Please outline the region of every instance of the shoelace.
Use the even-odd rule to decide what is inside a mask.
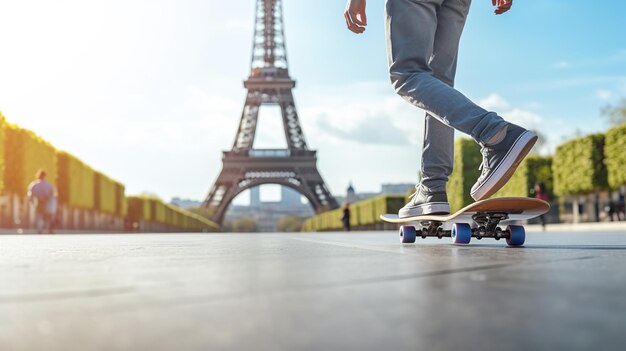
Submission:
[[[409,196],[410,202],[414,202],[413,201],[417,196],[421,189],[422,188],[417,188],[416,191]]]
[[[489,173],[490,169],[491,169],[487,164],[488,157],[488,152],[489,152],[487,147],[483,147],[480,151],[483,157],[483,160],[479,166],[479,170],[481,171],[481,177],[488,173]]]

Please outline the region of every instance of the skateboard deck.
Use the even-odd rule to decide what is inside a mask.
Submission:
[[[548,212],[550,205],[546,202],[538,199],[519,197],[502,197],[478,201],[467,206],[454,213],[447,215],[427,215],[399,218],[397,214],[381,214],[380,218],[385,222],[401,224],[400,231],[401,242],[406,243],[414,242],[416,236],[427,237],[432,236],[441,237],[451,237],[453,242],[459,244],[467,244],[473,236],[479,240],[486,237],[491,237],[497,240],[504,238],[510,246],[521,246],[525,239],[525,232],[523,226],[515,225],[509,225],[503,230],[497,225],[534,218]],[[446,230],[442,227],[446,224],[452,224],[451,230]]]

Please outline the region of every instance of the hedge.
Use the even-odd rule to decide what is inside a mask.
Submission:
[[[473,139],[463,138],[457,138],[455,142],[454,153],[455,153],[454,164],[454,168],[448,182],[447,189],[448,200],[452,211],[456,211],[474,202],[470,194],[471,188],[480,175],[479,167],[482,161],[482,155],[480,152],[480,147]]]
[[[101,212],[116,215],[123,215],[123,207],[119,205],[123,202],[124,188],[122,184],[114,180],[99,172],[94,172],[94,193],[95,209]]]
[[[115,183],[115,214],[116,214],[123,217],[127,215],[128,208],[126,200],[125,191],[125,187],[123,184],[119,183]]]
[[[164,203],[159,200],[155,199],[151,199],[152,211],[152,219],[158,223],[166,224],[167,223],[166,218],[166,208]]]
[[[405,200],[404,196],[398,195],[382,195],[353,203],[349,206],[351,214],[350,221],[351,226],[368,226],[377,224],[382,222],[379,217],[380,214],[387,213],[397,213],[400,208],[405,204]],[[340,230],[343,228],[342,218],[343,216],[343,208],[340,208],[318,214],[306,220],[303,224],[302,231],[317,231]]]
[[[200,231],[216,231],[220,227],[216,224],[203,217],[172,205],[163,203],[160,199],[152,197],[136,196],[131,196],[126,198],[128,210],[127,220],[134,222],[139,222],[139,221],[156,223],[181,230]]]
[[[141,221],[146,220],[146,213],[145,208],[147,207],[146,202],[147,202],[144,198],[138,197],[126,197],[127,208],[128,208],[126,217],[129,221],[133,222],[137,222]]]
[[[64,151],[57,152],[58,172],[58,185],[59,203],[74,208],[91,210],[96,208],[96,198],[95,194],[96,178],[96,172],[74,156]]]
[[[603,134],[593,134],[587,136],[575,139],[568,142],[557,147],[553,160],[552,168],[554,179],[554,193],[559,196],[573,194],[587,193],[608,187],[607,178],[607,170],[604,164],[604,143],[605,139]]]
[[[2,123],[2,127],[4,134],[4,190],[16,194],[26,194],[29,184],[34,180],[37,170],[44,168],[47,174],[47,179],[50,183],[55,184],[57,180],[57,172],[56,151],[53,146],[32,132],[9,123]]]
[[[525,197],[533,195],[533,190],[535,183],[543,182],[550,197],[552,197],[553,193],[552,158],[548,156],[530,155],[521,163],[514,174],[505,186],[495,193],[492,197]]]
[[[615,189],[626,184],[626,123],[608,130],[606,134],[605,145],[605,164],[607,168],[608,176],[608,183],[611,188]]]
[[[5,165],[5,153],[4,149],[5,145],[4,143],[5,139],[5,135],[4,126],[6,122],[5,118],[0,111],[0,194],[3,192],[4,188]]]

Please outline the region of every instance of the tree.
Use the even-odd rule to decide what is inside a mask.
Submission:
[[[626,98],[622,98],[618,104],[614,106],[610,105],[605,106],[601,111],[602,115],[606,118],[611,126],[617,126],[626,123]]]
[[[602,134],[592,134],[587,136],[575,139],[561,145],[557,149],[552,162],[554,193],[559,196],[574,195],[573,212],[574,223],[578,222],[579,218],[579,206],[578,201],[579,195],[588,195],[599,190],[608,188],[607,175],[607,168],[605,164],[604,145],[605,147],[605,136]],[[591,216],[597,220],[598,210]],[[597,207],[597,195],[593,201]]]
[[[304,220],[302,218],[295,216],[287,216],[280,218],[277,224],[277,230],[280,232],[297,232],[301,231]]]
[[[621,186],[626,184],[626,123],[613,128],[606,133],[605,154],[605,162],[608,173],[608,180],[609,184],[612,189],[617,189]]]
[[[257,224],[255,219],[251,217],[242,217],[233,221],[233,226],[232,228],[234,232],[256,232],[258,228],[257,229]]]

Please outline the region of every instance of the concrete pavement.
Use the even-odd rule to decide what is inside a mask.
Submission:
[[[589,350],[623,350],[626,346],[626,232],[567,233],[529,233],[524,248],[512,248],[493,240],[474,241],[468,246],[453,246],[445,239],[420,239],[413,245],[400,245],[394,232],[339,234],[259,234],[67,235],[41,236],[22,235],[0,236],[0,350],[419,350]]]

